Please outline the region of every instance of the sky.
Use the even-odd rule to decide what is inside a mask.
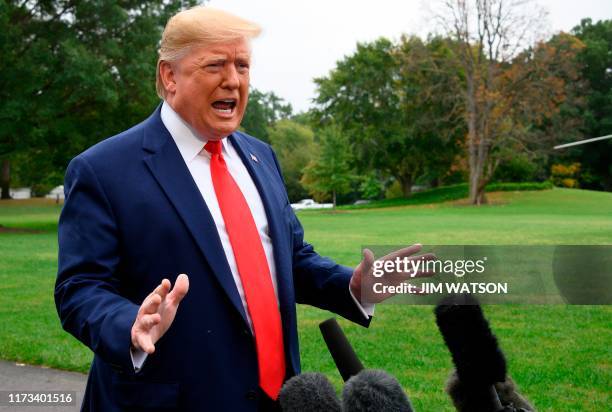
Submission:
[[[434,29],[428,2],[423,0],[305,0],[210,0],[207,5],[225,10],[257,23],[263,28],[262,34],[252,42],[251,85],[263,92],[272,91],[293,105],[294,112],[305,111],[311,106],[311,100],[315,95],[314,78],[325,76],[335,67],[336,62],[355,51],[357,42],[371,41],[383,36],[392,39],[398,39],[402,33],[415,34],[424,37]],[[548,12],[548,19],[542,25],[547,32],[570,31],[582,18],[589,17],[594,21],[612,18],[612,0],[541,0],[537,2]]]

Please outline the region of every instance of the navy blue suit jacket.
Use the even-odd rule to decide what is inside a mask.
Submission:
[[[257,363],[253,337],[212,217],[171,136],[161,121],[160,106],[146,121],[92,147],[72,160],[67,169],[65,180],[66,199],[59,222],[59,264],[55,292],[55,302],[63,327],[92,350],[94,355],[82,409],[109,412],[122,410],[253,411],[257,409],[256,393],[258,386]],[[287,378],[300,372],[300,366],[295,303],[305,303],[329,310],[364,325],[369,324],[350,297],[348,285],[352,270],[317,254],[303,238],[303,230],[289,203],[277,159],[269,145],[243,133],[235,132],[229,137],[247,168],[261,196],[267,215],[277,271],[279,300],[286,352]],[[142,300],[167,276],[173,283],[179,273],[189,274],[190,287],[169,330],[157,343],[155,353],[148,357],[141,371],[135,374],[130,356],[130,331]]]

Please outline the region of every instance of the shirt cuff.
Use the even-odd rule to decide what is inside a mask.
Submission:
[[[147,353],[141,350],[130,348],[130,354],[132,362],[134,369],[135,372],[139,372],[141,369],[148,355]]]
[[[373,316],[375,307],[375,304],[371,303],[361,304],[354,295],[349,285],[349,292],[354,302],[366,319],[368,319]]]

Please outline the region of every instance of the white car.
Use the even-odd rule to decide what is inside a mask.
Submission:
[[[312,209],[327,208],[332,208],[334,204],[330,203],[318,203],[316,202],[312,199],[303,199],[296,203],[292,203],[291,206],[294,210]]]

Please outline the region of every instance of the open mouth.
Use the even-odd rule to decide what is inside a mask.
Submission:
[[[224,114],[231,114],[234,110],[237,104],[235,99],[221,99],[223,100],[218,100],[212,103],[213,108],[217,111]]]

